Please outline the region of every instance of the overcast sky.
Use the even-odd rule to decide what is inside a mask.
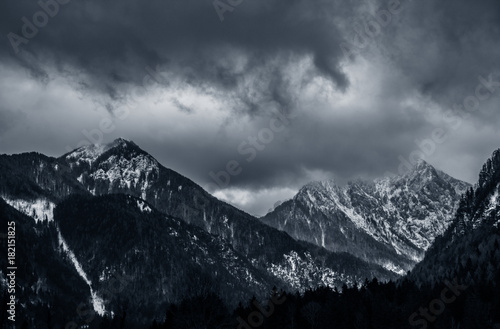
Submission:
[[[481,165],[500,144],[500,4],[499,0],[343,1],[313,0],[155,0],[148,1],[116,0],[40,0],[5,0],[0,2],[0,153],[40,152],[57,157],[85,142],[106,143],[118,137],[130,139],[157,158],[162,164],[190,178],[217,196],[255,215],[263,215],[276,201],[291,198],[302,185],[312,180],[334,178],[343,181],[360,176],[372,178],[399,171],[419,157],[457,178],[474,183]]]

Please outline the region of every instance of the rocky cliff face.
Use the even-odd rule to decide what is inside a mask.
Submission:
[[[289,233],[292,237],[324,247],[329,250],[346,252],[367,261],[375,263],[400,274],[412,268],[414,264],[422,259],[425,251],[431,244],[436,236],[443,233],[449,226],[461,195],[469,185],[439,171],[421,160],[411,171],[403,176],[366,181],[357,180],[341,187],[333,181],[315,182],[304,186],[293,199],[283,203],[261,219],[264,223]]]

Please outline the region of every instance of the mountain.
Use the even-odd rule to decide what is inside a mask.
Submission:
[[[264,328],[282,327],[292,322],[301,327],[336,327],[411,328],[425,320],[418,312],[453,282],[466,282],[455,302],[446,306],[444,313],[427,324],[439,328],[464,328],[493,327],[500,322],[496,312],[499,306],[500,254],[499,205],[500,151],[495,152],[481,171],[479,182],[473,188],[421,162],[406,175],[367,182],[358,180],[341,187],[333,181],[309,183],[293,199],[277,206],[273,212],[295,215],[283,221],[284,226],[299,227],[306,233],[319,233],[310,242],[301,241],[213,197],[189,179],[165,167],[131,141],[120,139],[106,145],[81,147],[56,159],[37,153],[0,156],[0,239],[6,235],[7,222],[16,222],[17,289],[19,326],[36,328],[82,327],[99,328],[141,327],[157,318],[165,328],[193,327],[192,323],[206,324],[207,318],[236,328],[239,316],[246,319],[259,309],[253,303],[239,307],[231,314],[223,305],[234,307],[236,301],[244,301],[254,294],[262,300],[273,286],[287,290],[285,307],[277,305],[272,317],[265,320]],[[0,300],[7,301],[7,260],[0,257]],[[399,277],[395,274],[411,267],[425,252],[425,257],[408,275],[396,282],[382,282]],[[0,310],[0,327],[7,322],[3,306]],[[342,287],[342,293],[329,287]]]
[[[216,293],[229,305],[235,305],[238,301],[250,298],[253,295],[264,296],[272,286],[281,283],[265,272],[255,268],[250,262],[219,237],[209,234],[197,227],[161,213],[141,199],[120,193],[96,197],[75,195],[58,204],[55,210],[54,217],[67,246],[81,265],[81,269],[88,281],[89,288],[95,293],[94,309],[100,310],[102,314],[113,312],[116,314],[124,305],[135,310],[136,317],[142,315],[142,321],[163,313],[170,303],[178,302],[187,297],[193,297],[203,291],[210,291]],[[123,289],[116,294],[109,294],[106,289],[110,279],[117,275],[124,278]]]
[[[0,197],[8,211],[0,215],[1,223],[13,220],[22,212],[27,231],[35,227],[46,232],[47,237],[36,232],[30,239],[32,246],[44,244],[43,252],[67,269],[61,274],[76,282],[73,300],[82,300],[95,312],[119,319],[130,306],[137,310],[136,320],[161,316],[167,304],[195,294],[196,287],[213,289],[228,305],[253,295],[264,296],[273,286],[300,291],[321,285],[335,287],[363,282],[367,278],[377,277],[382,281],[397,278],[394,273],[345,253],[333,253],[321,247],[305,242],[296,241],[286,233],[261,223],[258,219],[215,198],[189,179],[163,166],[155,159],[132,142],[119,139],[107,145],[84,146],[59,158],[48,157],[38,153],[28,153],[16,155],[0,155]],[[42,297],[21,281],[18,287],[26,292],[26,300],[41,300],[22,304],[22,311],[37,313],[44,308],[51,310],[53,303],[51,298]],[[126,283],[126,287],[111,295],[105,286],[106,280],[115,280],[116,276]],[[46,280],[38,272],[49,272],[48,265],[35,262],[37,269],[29,280]],[[54,287],[47,288],[49,292],[66,289],[59,276],[54,276]],[[28,261],[37,256],[28,243],[23,251]]]
[[[134,309],[134,321],[139,325],[164,312],[168,305],[188,297],[194,297],[203,292],[213,292],[220,296],[225,303],[233,305],[254,295],[264,296],[273,284],[277,285],[281,282],[254,267],[246,258],[236,252],[221,239],[183,221],[162,214],[140,199],[125,195],[116,194],[98,197],[78,195],[71,196],[56,206],[52,221],[41,220],[37,222],[0,200],[2,219],[15,223],[17,239],[16,257],[19,261],[16,278],[18,290],[17,296],[22,303],[20,319],[39,319],[40,323],[29,323],[37,328],[46,326],[47,317],[60,318],[78,314],[74,310],[93,310],[100,315],[119,314],[123,308]],[[7,286],[7,274],[0,271],[1,286]],[[0,262],[3,270],[9,266],[5,257]],[[7,222],[2,221],[3,227],[7,228]]]
[[[340,285],[346,281],[351,283],[361,281],[366,277],[380,276],[383,280],[393,278],[392,274],[379,267],[373,267],[347,254],[332,254],[323,249],[309,244],[296,241],[287,234],[264,225],[254,217],[212,196],[191,180],[159,164],[157,160],[132,142],[124,139],[118,139],[109,144],[85,146],[64,155],[58,159],[85,188],[94,195],[103,195],[111,193],[123,193],[141,198],[163,213],[181,219],[223,239],[229,243],[235,250],[249,259],[254,266],[267,272],[295,289],[303,290],[311,286],[322,285]]]
[[[455,277],[470,284],[488,281],[498,282],[498,276],[500,272],[500,158],[500,150],[496,150],[485,163],[479,175],[478,183],[468,189],[461,199],[454,218],[450,226],[441,236],[437,237],[434,244],[428,250],[423,261],[417,265],[411,274],[411,278],[419,283],[433,283],[441,281],[445,278]]]
[[[340,186],[333,181],[313,182],[303,187],[292,199],[281,204],[260,220],[266,224],[288,233],[296,239],[310,242],[334,252],[346,252],[366,261],[375,263],[402,275],[423,258],[425,250],[430,246],[436,236],[444,232],[450,224],[462,193],[470,186],[466,183],[455,179],[437,170],[421,159],[415,166],[413,170],[401,176],[365,181],[359,180]]]
[[[438,236],[427,250],[423,261],[417,264],[410,273],[394,282],[381,283],[374,279],[359,286],[343,287],[341,292],[327,287],[318,287],[303,294],[285,293],[279,297],[286,303],[272,307],[271,315],[259,323],[259,328],[364,328],[405,329],[418,328],[452,329],[500,328],[500,216],[498,212],[500,205],[499,195],[500,177],[500,149],[487,161],[480,174],[479,182],[460,198],[459,206],[449,226],[442,236]],[[166,328],[194,328],[193,323],[201,327],[210,317],[198,317],[198,310],[186,306],[190,300],[170,308],[175,311],[163,322],[152,324],[151,329]],[[239,319],[239,328],[250,328],[254,317],[260,310],[255,303],[243,306],[226,316]],[[186,324],[186,319],[196,319]]]

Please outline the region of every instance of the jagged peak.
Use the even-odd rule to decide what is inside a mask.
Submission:
[[[332,178],[332,179],[312,181],[303,186],[299,191],[300,194],[300,192],[311,191],[324,190],[339,189],[343,186],[337,182],[338,181]]]
[[[312,181],[302,186],[299,190],[294,197],[294,199],[298,198],[301,195],[307,193],[307,191],[314,190],[315,190],[321,187],[321,181]]]
[[[91,164],[98,158],[105,153],[111,150],[116,149],[127,149],[141,152],[147,154],[147,153],[143,151],[132,141],[120,137],[116,139],[109,143],[103,144],[93,144],[85,145],[74,150],[62,156],[62,158],[78,162],[82,161]]]
[[[427,181],[440,178],[439,173],[434,167],[423,159],[419,159],[413,166],[412,170],[403,175],[391,177],[382,177],[373,179],[355,178],[346,182],[345,184],[341,184],[338,180],[332,178],[332,179],[312,181],[303,186],[295,196],[294,199],[307,195],[308,192],[315,192],[319,191],[327,193],[333,193],[337,194],[342,192],[342,190],[362,185],[363,186],[387,185],[387,184],[391,185],[402,180],[420,184]]]
[[[395,178],[399,178],[403,177],[403,178],[419,176],[424,174],[427,175],[431,174],[437,176],[437,172],[436,168],[424,160],[420,158],[414,163],[412,163],[412,165],[411,169],[402,175],[396,176],[395,177]]]
[[[111,148],[119,146],[127,147],[128,146],[137,146],[133,141],[120,137],[119,137],[112,142],[107,144],[108,147]]]
[[[345,187],[341,185],[334,179],[329,179],[322,181],[313,181],[308,183],[301,188],[298,192],[292,199],[296,201],[299,200],[309,200],[306,202],[316,202],[316,197],[322,198],[321,196],[328,198],[335,198],[334,195],[340,195]]]
[[[349,189],[360,187],[373,187],[377,189],[391,189],[394,185],[407,184],[416,187],[421,187],[426,185],[431,182],[438,182],[438,184],[450,184],[455,190],[456,194],[460,195],[466,191],[471,185],[468,183],[455,178],[435,168],[435,167],[421,158],[413,164],[412,170],[402,175],[394,176],[386,176],[373,179],[357,178],[350,180],[345,183],[341,183],[335,179],[322,180],[312,181],[303,186],[292,199],[293,200],[304,198],[309,198],[309,194],[317,192],[324,194],[333,194],[338,195]],[[500,149],[497,154],[500,156]]]
[[[435,169],[432,165],[425,161],[425,160],[421,158],[417,160],[416,164],[415,164],[413,169],[416,170],[420,170]]]
[[[412,182],[422,182],[437,179],[440,177],[438,172],[435,167],[434,167],[423,159],[419,159],[413,166],[413,169],[401,176],[394,177],[395,180],[399,180],[401,179],[408,180]]]

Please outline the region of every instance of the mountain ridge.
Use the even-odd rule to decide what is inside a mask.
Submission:
[[[1,197],[9,204],[35,219],[34,224],[61,225],[66,218],[60,215],[62,207],[68,208],[68,201],[76,208],[80,200],[97,198],[94,205],[107,196],[124,194],[143,201],[142,208],[146,207],[172,218],[177,218],[194,228],[205,231],[204,236],[216,236],[234,252],[245,258],[248,271],[258,273],[260,277],[267,278],[261,283],[301,291],[321,285],[336,287],[361,283],[367,278],[378,277],[382,280],[395,279],[395,275],[382,267],[367,263],[347,253],[333,253],[312,244],[295,240],[286,233],[267,226],[254,217],[212,196],[191,180],[161,165],[156,159],[132,142],[122,139],[118,139],[109,144],[84,146],[57,158],[34,153],[26,153],[12,156],[0,155],[0,168],[6,168],[5,174],[0,174]],[[75,259],[88,274],[89,282],[95,281],[95,274],[92,268],[86,268],[85,263],[92,259],[99,259],[103,262],[111,264],[111,260],[94,251],[93,255],[82,253],[85,244],[74,244],[80,237],[73,236],[68,228],[61,226],[61,237],[66,241],[67,249],[71,249]],[[77,208],[97,220],[96,216],[92,215],[94,206]],[[70,228],[86,231],[90,229],[90,223],[75,225]],[[110,201],[110,209],[119,209],[117,201]],[[240,296],[244,289],[235,287],[234,296]],[[119,232],[119,218],[115,218],[114,231]],[[126,273],[126,267],[118,268],[121,273]],[[97,229],[95,235],[103,234]],[[69,217],[78,218],[78,213]],[[94,289],[94,293],[99,294],[99,289]]]
[[[429,247],[435,236],[433,232],[442,233],[447,227],[459,200],[459,193],[465,190],[469,185],[437,170],[422,159],[408,172],[403,175],[376,179],[371,181],[361,180],[350,181],[341,186],[335,180],[317,181],[306,184],[292,199],[284,202],[266,215],[259,219],[266,224],[285,231],[295,238],[317,244],[333,251],[352,249],[354,255],[368,261],[373,260],[378,264],[402,274],[411,269],[414,264],[423,258],[424,251]],[[364,249],[354,250],[361,244],[367,245]]]

